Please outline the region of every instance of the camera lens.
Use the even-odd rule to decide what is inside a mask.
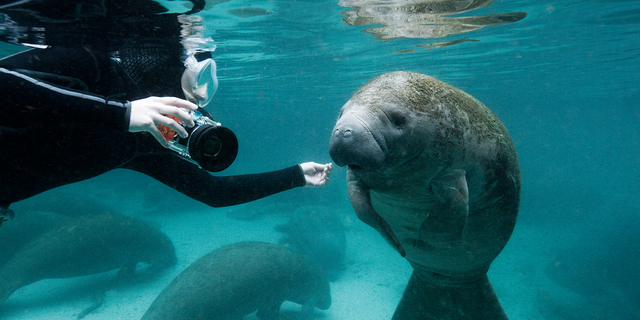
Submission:
[[[231,130],[225,127],[208,125],[201,125],[194,129],[190,136],[188,144],[189,153],[192,159],[198,163],[201,167],[208,171],[217,172],[221,171],[229,167],[233,162],[237,156],[238,146],[237,138]]]
[[[203,150],[202,150],[204,155],[209,157],[213,157],[218,155],[221,150],[222,146],[222,142],[216,137],[215,136],[211,136],[210,138],[205,141],[202,145]]]

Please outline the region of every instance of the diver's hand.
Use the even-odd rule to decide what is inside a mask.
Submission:
[[[332,162],[324,165],[311,162],[301,163],[300,166],[306,179],[306,186],[322,186],[327,184],[333,167]]]
[[[157,125],[163,125],[176,131],[183,138],[188,136],[186,130],[177,122],[165,115],[170,115],[182,120],[189,128],[195,125],[189,114],[181,109],[192,110],[197,110],[197,105],[185,100],[173,97],[148,97],[148,98],[137,100],[131,102],[131,114],[129,128],[129,132],[149,132],[155,137],[157,141],[165,147],[169,147],[168,143],[162,135]]]

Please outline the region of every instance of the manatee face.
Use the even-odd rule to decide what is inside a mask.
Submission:
[[[370,175],[372,179],[394,175],[398,178],[397,170],[410,170],[413,161],[419,158],[424,150],[432,143],[431,132],[434,127],[431,119],[418,109],[408,108],[403,99],[402,85],[395,85],[395,81],[400,81],[404,79],[394,79],[390,81],[373,81],[361,88],[343,107],[332,133],[330,144],[330,155],[338,166],[348,166],[352,170],[362,175]],[[402,183],[401,179],[393,179],[397,183]],[[380,181],[387,184],[392,183],[388,181]]]

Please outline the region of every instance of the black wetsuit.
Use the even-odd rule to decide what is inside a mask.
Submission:
[[[168,61],[166,67],[161,64],[156,69],[173,76],[164,79],[154,74],[132,79],[112,56],[84,48],[34,49],[0,61],[0,88],[1,92],[0,141],[0,208],[55,187],[91,178],[117,168],[131,169],[146,174],[188,196],[214,207],[227,206],[248,202],[292,188],[305,185],[305,178],[299,165],[268,173],[222,177],[214,176],[170,150],[164,148],[148,133],[128,133],[129,111],[126,101],[153,95],[176,95],[181,93],[178,85],[182,64],[178,61]],[[139,85],[147,81],[150,85]]]

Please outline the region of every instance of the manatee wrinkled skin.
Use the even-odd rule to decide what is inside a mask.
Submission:
[[[175,249],[169,238],[164,234],[141,221],[130,217],[107,213],[95,215],[86,215],[70,219],[34,239],[16,252],[6,264],[0,268],[0,305],[19,288],[44,279],[55,279],[77,277],[91,275],[118,269],[135,270],[136,263],[143,262],[149,263],[151,268],[158,269],[171,266],[176,262]]]
[[[158,296],[141,319],[144,320],[186,320],[195,319],[240,320],[245,316],[257,310],[257,318],[264,320],[272,320],[277,319],[280,306],[285,300],[294,302],[302,305],[302,316],[306,320],[315,306],[326,311],[331,305],[330,285],[322,269],[290,250],[278,245],[260,242],[242,242],[225,246],[213,251],[197,260],[175,278]]]
[[[343,107],[333,131],[330,143],[330,155],[337,165],[346,166],[349,198],[357,216],[380,233],[388,243],[410,262],[414,270],[393,320],[432,319],[508,319],[486,275],[492,262],[505,246],[515,226],[520,196],[520,172],[515,148],[504,126],[488,108],[467,93],[434,78],[419,73],[400,71],[381,75],[360,88]]]

